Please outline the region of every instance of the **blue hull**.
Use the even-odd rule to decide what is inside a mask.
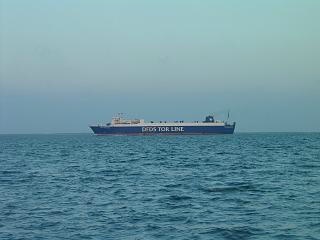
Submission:
[[[94,134],[101,135],[195,135],[218,134],[234,134],[235,124],[230,125],[222,126],[186,126],[180,127],[172,126],[168,126],[162,127],[164,126],[143,127],[139,126],[125,127],[101,126],[90,126]]]

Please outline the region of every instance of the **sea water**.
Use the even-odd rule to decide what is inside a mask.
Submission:
[[[96,136],[89,134],[23,135],[0,135],[0,239],[161,239],[320,239],[320,133],[267,133],[251,134],[237,133],[233,135],[192,136]]]

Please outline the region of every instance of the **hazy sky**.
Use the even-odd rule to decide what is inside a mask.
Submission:
[[[129,1],[68,0],[64,1],[44,0],[23,1],[11,0],[0,0],[0,133],[89,132],[88,124],[107,122],[116,112],[124,112],[130,117],[136,117],[148,120],[201,120],[207,113],[216,112],[224,120],[223,112],[230,109],[232,119],[237,122],[237,131],[320,131],[320,1],[316,0],[242,0],[201,0],[187,1],[159,0]]]

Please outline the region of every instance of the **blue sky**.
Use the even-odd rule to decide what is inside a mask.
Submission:
[[[88,132],[88,124],[107,121],[118,112],[124,112],[130,117],[143,118],[147,120],[200,120],[208,113],[214,112],[224,120],[226,110],[231,109],[231,118],[237,122],[237,131],[320,131],[320,1],[271,0],[265,1],[247,0],[213,1],[138,1],[82,1],[76,0],[60,1],[38,0],[30,1],[0,0],[0,133],[43,133],[66,132]]]

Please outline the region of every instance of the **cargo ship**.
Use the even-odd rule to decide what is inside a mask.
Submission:
[[[135,119],[131,120],[125,119],[120,115],[116,117],[113,117],[111,122],[104,125],[93,125],[89,126],[92,130],[94,134],[99,135],[197,135],[220,134],[232,134],[234,133],[236,122],[230,123],[227,121],[221,121],[215,120],[214,115],[210,115],[206,116],[204,121],[197,121],[191,122],[177,121],[169,122],[165,121],[155,122],[151,121],[146,123],[143,119]],[[228,118],[229,120],[229,113]]]

